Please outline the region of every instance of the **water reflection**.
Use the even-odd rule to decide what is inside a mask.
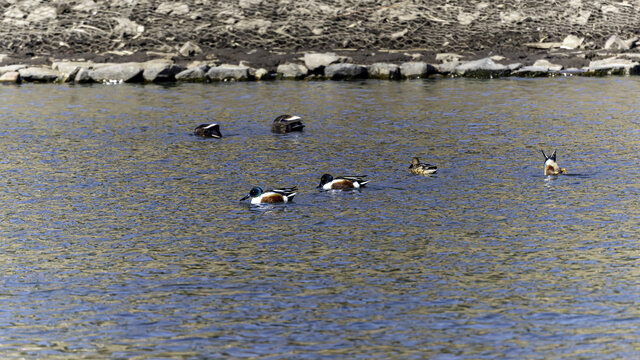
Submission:
[[[290,357],[387,358],[569,357],[632,358],[637,355],[637,243],[638,114],[634,94],[640,84],[635,78],[589,79],[483,80],[384,82],[290,82],[164,86],[85,86],[29,85],[3,88],[0,171],[2,175],[3,274],[0,352],[7,358],[67,358],[77,356],[103,358]],[[293,203],[259,209],[237,201],[253,186],[299,186],[300,190]],[[315,188],[322,173],[369,174],[368,188],[352,192],[320,192]],[[300,114],[308,125],[302,133],[282,135],[270,133],[271,120],[282,113]],[[570,176],[543,177],[540,149],[557,149],[560,163]],[[436,177],[412,176],[407,169],[414,155],[439,166]],[[212,121],[220,123],[223,139],[201,139],[191,135],[195,125]]]

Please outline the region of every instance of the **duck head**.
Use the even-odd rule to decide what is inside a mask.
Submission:
[[[333,181],[333,179],[332,175],[328,174],[324,174],[321,176],[320,183],[318,186],[318,188],[322,188],[324,184],[326,184],[332,181]]]
[[[239,200],[240,201],[246,200],[247,199],[251,197],[252,198],[254,198],[260,196],[263,192],[262,188],[258,187],[253,187],[250,191],[249,193]]]

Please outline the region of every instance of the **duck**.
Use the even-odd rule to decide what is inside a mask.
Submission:
[[[418,157],[414,157],[410,166],[409,165],[409,170],[412,174],[421,175],[428,175],[433,174],[437,172],[437,166],[420,162]]]
[[[301,117],[293,115],[281,115],[276,117],[273,122],[271,127],[271,131],[275,133],[283,133],[281,134],[288,133],[294,131],[302,131],[305,126],[301,121]]]
[[[194,134],[197,136],[217,138],[221,138],[222,136],[220,132],[219,125],[220,124],[214,123],[210,124],[201,124],[194,129]]]
[[[264,190],[260,187],[253,187],[248,194],[243,197],[238,201],[243,201],[251,197],[251,204],[274,203],[286,203],[292,200],[297,193],[296,191],[298,190],[297,185],[292,187],[287,187],[275,189]]]
[[[544,169],[544,175],[553,175],[566,174],[566,169],[562,168],[561,169],[556,161],[556,154],[557,150],[553,150],[555,151],[549,156],[548,157],[542,149],[541,151],[542,153],[545,158]]]
[[[318,188],[325,190],[342,190],[359,189],[365,185],[370,182],[363,179],[368,175],[350,176],[339,176],[334,178],[331,174],[322,174]]]

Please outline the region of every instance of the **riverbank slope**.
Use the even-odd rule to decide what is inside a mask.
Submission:
[[[527,2],[503,0],[494,2],[400,1],[232,0],[220,1],[198,0],[169,1],[146,0],[80,0],[43,2],[35,0],[18,0],[1,3],[0,40],[2,65],[20,64],[50,66],[54,61],[66,60],[98,63],[113,62],[143,62],[154,59],[164,59],[188,68],[195,61],[212,66],[223,64],[240,64],[273,72],[283,63],[302,63],[301,58],[307,52],[332,52],[348,58],[351,63],[368,65],[381,62],[399,65],[406,62],[419,61],[437,65],[453,59],[467,61],[494,56],[494,61],[506,65],[519,63],[523,66],[533,65],[536,60],[544,59],[565,69],[586,67],[594,60],[623,56],[633,61],[640,53],[635,46],[640,26],[640,3],[623,1],[584,2],[580,0]],[[441,54],[455,54],[451,58]]]

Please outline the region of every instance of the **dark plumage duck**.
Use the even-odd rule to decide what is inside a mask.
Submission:
[[[410,166],[409,165],[409,170],[412,174],[421,175],[428,175],[433,174],[437,172],[437,166],[420,162],[418,157],[414,157]]]
[[[275,133],[286,133],[294,131],[302,131],[305,126],[301,121],[301,117],[297,116],[287,115],[281,115],[274,119],[272,124],[271,131]]]
[[[195,135],[205,137],[219,138],[223,137],[222,136],[220,132],[219,125],[220,124],[214,123],[210,124],[202,124],[198,126],[194,129],[194,133]]]
[[[321,178],[320,183],[317,187],[326,190],[343,190],[358,189],[365,186],[369,181],[365,181],[364,178],[368,175],[352,176],[339,176],[334,178],[331,174],[324,174]]]

